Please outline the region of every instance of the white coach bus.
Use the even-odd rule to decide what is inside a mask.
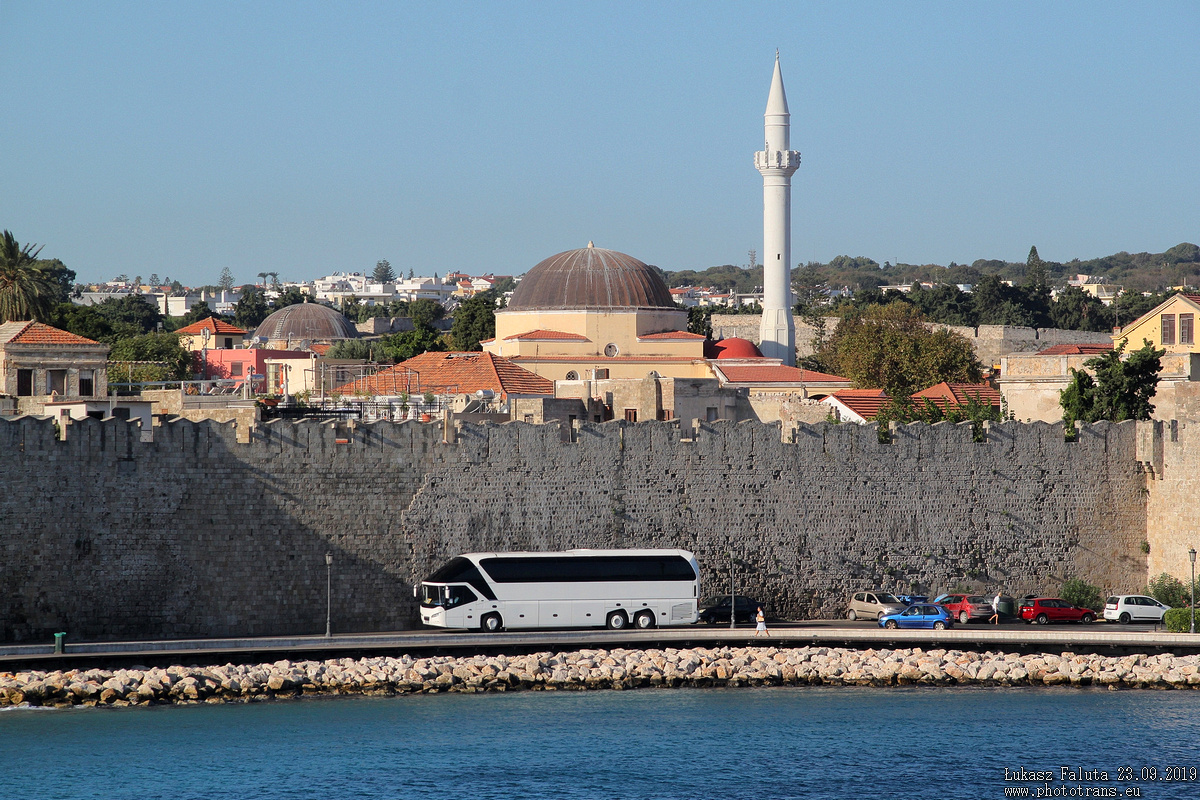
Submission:
[[[571,627],[646,628],[694,623],[698,620],[699,570],[694,554],[684,550],[575,550],[555,552],[468,553],[452,559],[413,589],[420,602],[421,622],[431,626],[497,631],[503,629]]]

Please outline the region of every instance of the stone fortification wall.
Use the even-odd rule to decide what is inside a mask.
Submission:
[[[1194,511],[1196,498],[1200,495],[1200,424],[1180,421],[1146,423],[1139,429],[1138,458],[1144,461],[1150,478],[1147,502],[1148,525],[1146,541],[1149,545],[1148,574],[1152,578],[1166,571],[1188,584],[1191,579],[1191,566],[1187,550],[1194,548],[1200,551],[1200,541]]]
[[[345,632],[403,629],[416,619],[411,585],[454,554],[475,550],[666,546],[692,549],[700,557],[706,594],[725,591],[730,550],[743,562],[738,591],[759,596],[781,615],[840,615],[848,592],[863,587],[934,590],[958,585],[1004,589],[1014,595],[1055,590],[1066,577],[1079,576],[1108,589],[1129,589],[1145,583],[1145,498],[1134,423],[1089,425],[1076,443],[1064,443],[1060,425],[1007,423],[990,428],[987,443],[972,443],[970,425],[902,426],[882,445],[873,426],[802,424],[782,442],[778,425],[713,423],[693,431],[674,422],[584,424],[573,442],[562,442],[558,425],[465,425],[454,444],[443,444],[440,425],[270,422],[239,436],[234,424],[174,421],[155,428],[153,442],[141,442],[136,425],[115,420],[78,422],[60,442],[48,421],[25,418],[0,425],[0,640],[44,638],[59,630],[75,639],[319,633],[325,628],[325,552],[333,553],[334,630]]]
[[[1104,333],[992,325],[984,325],[976,327],[931,325],[931,327],[945,327],[962,335],[971,342],[980,361],[986,366],[999,365],[1001,357],[1014,353],[1030,353],[1042,350],[1057,344],[1112,343],[1111,335]],[[714,338],[740,337],[759,343],[760,317],[753,315],[722,315],[714,314],[711,319]],[[804,357],[813,353],[817,329],[806,323],[798,316],[793,316],[796,334],[797,356]],[[836,329],[838,318],[825,318],[825,336],[831,335]]]

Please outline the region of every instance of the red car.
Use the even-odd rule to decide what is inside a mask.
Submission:
[[[958,620],[961,624],[965,625],[972,619],[989,619],[993,614],[993,608],[989,599],[980,595],[950,594],[935,601],[946,608],[950,615]]]
[[[1056,598],[1036,598],[1021,601],[1020,616],[1029,624],[1037,623],[1043,625],[1053,622],[1073,622],[1090,623],[1095,620],[1095,612],[1089,609],[1078,607],[1062,599]]]

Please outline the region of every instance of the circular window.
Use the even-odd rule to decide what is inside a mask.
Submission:
[[[568,371],[565,376],[565,380],[572,381],[579,380],[577,371]]]
[[[608,357],[616,357],[619,353],[619,347],[614,343],[610,343],[605,345],[604,350],[604,354]]]

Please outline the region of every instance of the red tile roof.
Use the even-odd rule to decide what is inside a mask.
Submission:
[[[843,377],[784,365],[744,366],[733,366],[718,364],[717,366],[730,382],[737,383],[790,383],[813,382],[839,382],[850,383],[849,379]]]
[[[309,346],[308,350],[319,356],[325,356],[333,345],[330,344],[313,344]]]
[[[427,392],[462,394],[473,393],[482,389],[490,390],[502,396],[510,394],[529,394],[554,395],[554,383],[510,362],[506,359],[487,352],[426,352],[371,376],[353,381],[335,389],[334,393],[346,394],[395,395],[405,391],[410,394]]]
[[[984,405],[997,407],[1001,406],[1001,396],[999,391],[989,383],[970,384],[942,382],[926,389],[912,394],[911,398],[918,403],[923,399],[928,399],[944,410],[950,405],[966,405],[972,397]]]
[[[582,341],[586,342],[591,340],[584,336],[579,334],[541,329],[505,337],[505,341],[518,340],[561,340]]]
[[[0,344],[45,345],[49,346],[76,345],[99,345],[100,343],[72,333],[35,321],[17,321],[0,324]]]
[[[654,340],[680,340],[687,341],[706,338],[704,335],[692,333],[685,331],[671,331],[651,334],[638,335],[639,341]]]
[[[1096,343],[1094,344],[1064,344],[1054,345],[1044,350],[1036,354],[1049,356],[1060,355],[1097,355],[1113,349],[1113,344],[1109,343]]]
[[[884,405],[891,401],[882,389],[847,389],[837,391],[825,399],[835,399],[862,418],[868,420],[873,419]]]
[[[242,329],[213,317],[212,317],[193,323],[183,328],[177,330],[176,333],[184,335],[198,335],[204,330],[208,330],[212,333],[217,334],[223,334],[244,335],[248,332]]]

